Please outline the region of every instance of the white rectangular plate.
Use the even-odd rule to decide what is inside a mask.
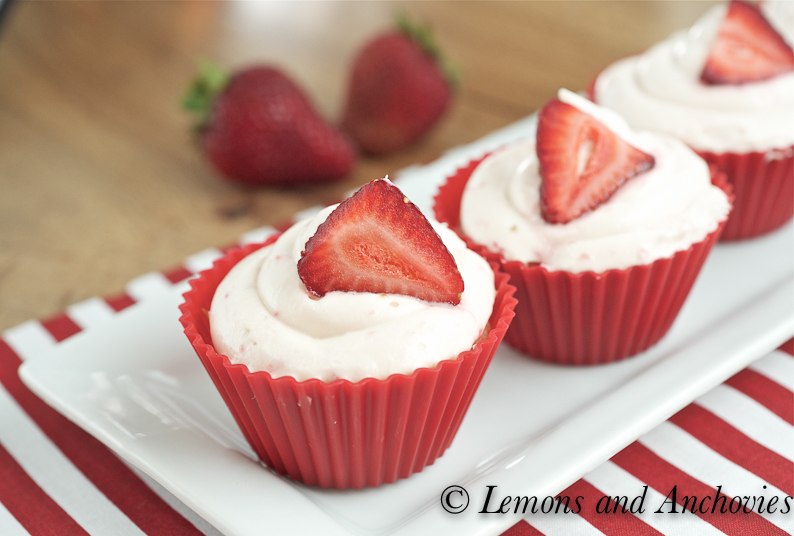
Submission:
[[[432,466],[406,480],[372,489],[337,491],[304,486],[285,479],[260,466],[180,329],[177,307],[187,287],[184,283],[147,297],[103,324],[77,334],[48,353],[27,360],[20,369],[21,378],[40,397],[154,479],[228,536],[292,533],[338,534],[342,535],[421,534],[496,535],[518,521],[517,517],[478,515],[488,485],[497,485],[507,493],[542,497],[559,492],[670,415],[794,335],[794,227],[790,224],[763,238],[736,244],[719,244],[709,258],[672,329],[660,343],[640,356],[608,366],[571,368],[548,365],[525,358],[504,345],[498,351],[450,449]],[[532,117],[455,151],[428,165],[402,171],[396,184],[428,214],[437,185],[458,166],[505,142],[531,134],[534,124]],[[450,515],[438,505],[442,489],[455,484],[468,488],[472,505],[462,514]]]

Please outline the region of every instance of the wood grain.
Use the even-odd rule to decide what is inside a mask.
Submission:
[[[30,319],[47,317],[82,299],[119,293],[129,279],[149,271],[168,268],[203,248],[233,243],[244,231],[282,221],[301,208],[334,200],[352,188],[416,162],[427,161],[446,149],[471,141],[534,112],[561,87],[580,90],[598,70],[611,61],[643,49],[677,29],[690,25],[713,2],[37,2],[14,3],[0,29],[0,330]],[[453,106],[440,125],[414,147],[380,159],[360,159],[353,173],[340,182],[294,190],[281,188],[243,189],[224,183],[203,160],[190,137],[190,119],[177,108],[179,98],[199,59],[207,57],[231,68],[259,62],[277,64],[302,86],[323,115],[335,122],[343,105],[348,67],[356,50],[370,37],[388,26],[398,9],[431,22],[445,50],[460,65],[464,80]]]

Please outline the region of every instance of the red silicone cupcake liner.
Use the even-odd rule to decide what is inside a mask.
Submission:
[[[710,163],[715,165],[726,174],[728,182],[732,185],[735,198],[733,210],[720,239],[724,241],[747,239],[765,234],[782,226],[794,216],[794,146],[785,149],[746,153],[725,153],[719,154],[702,151],[697,151],[700,156]]]
[[[268,372],[250,372],[245,365],[231,363],[228,357],[216,353],[212,345],[207,312],[217,285],[237,262],[264,244],[233,250],[191,282],[192,289],[184,295],[180,320],[187,336],[249,443],[263,462],[278,473],[307,484],[344,489],[378,485],[405,478],[431,464],[450,446],[481,380],[514,315],[515,290],[493,262],[497,293],[488,331],[470,350],[433,368],[421,368],[408,375],[395,374],[384,380],[368,378],[358,382],[339,380],[327,383],[315,379],[300,382],[291,377],[272,378]]]
[[[685,300],[709,252],[720,235],[724,222],[702,241],[668,258],[658,260],[650,264],[599,273],[591,272],[573,273],[561,271],[549,271],[539,265],[507,260],[501,255],[473,242],[463,235],[459,226],[460,203],[464,188],[471,174],[481,160],[477,160],[458,170],[439,191],[435,199],[435,213],[438,220],[447,223],[476,251],[491,261],[497,261],[517,290],[518,305],[515,310],[515,317],[505,337],[509,344],[524,353],[536,358],[560,364],[575,365],[590,365],[617,361],[642,352],[660,340],[669,329]],[[712,181],[731,195],[723,175],[712,169]]]

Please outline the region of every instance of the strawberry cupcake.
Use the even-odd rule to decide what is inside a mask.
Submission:
[[[794,215],[794,38],[794,2],[763,1],[758,5],[736,0],[707,12],[691,29],[676,33],[643,53],[614,63],[599,73],[591,88],[591,96],[595,102],[618,112],[634,127],[668,133],[682,140],[705,159],[725,172],[736,196],[734,209],[722,236],[722,240],[736,240],[758,236],[780,227]]]
[[[181,320],[187,335],[251,446],[268,467],[293,479],[320,487],[361,488],[402,479],[432,463],[450,445],[483,375],[512,318],[515,301],[508,278],[467,247],[452,231],[435,222],[431,223],[388,179],[371,182],[338,206],[329,207],[264,244],[234,250],[191,283],[193,289],[185,294]]]
[[[595,364],[615,361],[639,353],[657,342],[668,330],[683,303],[707,255],[719,235],[731,209],[729,195],[711,182],[724,183],[724,177],[713,175],[707,163],[679,140],[662,134],[632,131],[618,115],[564,89],[540,111],[536,138],[507,146],[459,170],[437,193],[435,208],[437,220],[450,224],[476,251],[499,263],[517,289],[516,316],[505,338],[515,348],[533,357],[561,364]]]

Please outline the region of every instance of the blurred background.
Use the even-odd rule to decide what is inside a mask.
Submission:
[[[607,63],[640,51],[674,31],[689,26],[715,2],[565,2],[301,2],[15,1],[0,2],[0,331],[32,318],[46,318],[85,298],[121,293],[127,280],[149,271],[169,269],[203,248],[233,244],[242,233],[261,226],[278,224],[305,207],[333,202],[349,190],[414,163],[429,161],[447,149],[471,141],[536,111],[562,87],[579,91]],[[179,101],[202,58],[233,69],[254,64],[276,65],[299,83],[323,117],[335,123],[342,112],[351,60],[368,39],[390,27],[399,10],[433,25],[439,44],[460,69],[462,83],[446,115],[424,138],[409,148],[381,157],[359,157],[353,171],[339,182],[293,189],[272,187],[244,188],[224,181],[205,161],[191,133],[191,118],[179,108]]]

